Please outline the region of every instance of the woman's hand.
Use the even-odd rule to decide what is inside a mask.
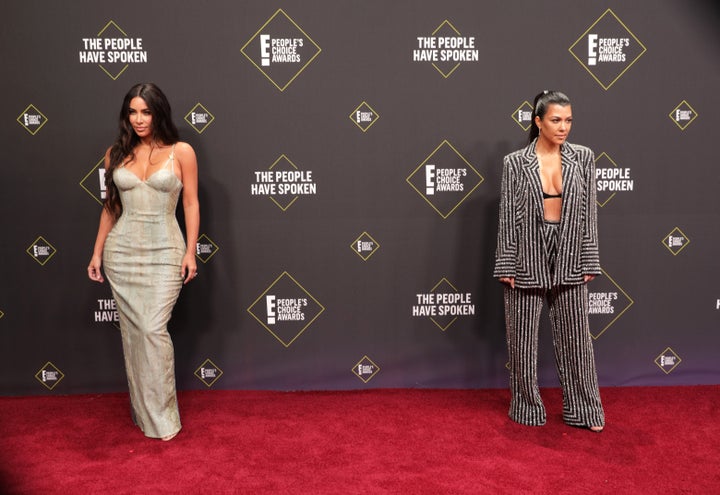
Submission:
[[[101,269],[102,261],[100,256],[94,255],[91,259],[87,269],[88,273],[88,277],[92,280],[100,283],[104,282],[104,278]]]
[[[196,258],[194,253],[186,253],[182,260],[181,271],[181,275],[184,279],[184,284],[186,284],[197,276],[197,269]]]
[[[513,290],[515,287],[515,278],[513,277],[500,277],[498,280],[502,283],[509,285]]]

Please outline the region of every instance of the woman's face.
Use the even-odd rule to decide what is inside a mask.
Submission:
[[[535,118],[535,122],[539,129],[541,138],[547,140],[553,144],[560,145],[565,142],[572,126],[572,112],[571,105],[564,106],[557,104],[550,104],[542,120],[538,117]]]
[[[144,99],[140,97],[135,97],[130,101],[129,110],[129,121],[135,132],[140,138],[149,137],[152,133],[152,114]]]

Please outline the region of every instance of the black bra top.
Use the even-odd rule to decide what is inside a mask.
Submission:
[[[560,198],[562,198],[562,193],[554,195],[551,195],[543,191],[543,199]]]

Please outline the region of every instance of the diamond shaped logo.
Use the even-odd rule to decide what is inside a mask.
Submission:
[[[532,115],[533,109],[532,105],[528,101],[524,101],[511,115],[512,119],[525,131],[528,131],[533,124],[532,119]]]
[[[632,299],[612,277],[602,270],[603,277],[597,277],[592,283],[592,291],[589,291],[589,309],[590,331],[593,339],[597,339],[624,314],[635,303]]]
[[[478,51],[475,47],[475,37],[463,37],[459,30],[454,27],[448,20],[444,20],[432,33],[432,37],[418,37],[420,43],[418,49],[414,51],[413,58],[417,61],[431,61],[434,68],[445,78],[449,78],[464,61],[478,62],[479,58]]]
[[[573,56],[606,91],[645,53],[646,48],[614,13],[611,9],[607,9],[573,44],[568,50]]]
[[[56,253],[56,249],[40,235],[28,248],[26,251],[31,257],[41,265],[45,265],[54,255]]]
[[[105,170],[103,156],[79,183],[82,188],[101,205],[106,197]]]
[[[248,309],[249,313],[270,333],[287,348],[318,318],[325,308],[287,272],[283,272],[253,303]]]
[[[209,359],[206,359],[198,368],[195,372],[194,375],[208,387],[212,387],[217,380],[223,375],[223,371]]]
[[[47,122],[47,118],[34,105],[30,104],[16,119],[19,124],[28,131],[31,135],[35,135]]]
[[[670,374],[679,365],[682,360],[669,346],[654,360],[655,364],[662,369],[665,374]]]
[[[690,239],[676,226],[662,241],[663,245],[674,255],[678,254],[690,243]]]
[[[101,29],[97,36],[102,42],[104,52],[98,52],[103,54],[103,62],[97,65],[112,79],[116,81],[129,66],[127,52],[120,50],[126,50],[130,45],[120,42],[123,38],[130,42],[128,36],[115,22],[111,20]],[[143,51],[136,52],[141,55],[141,62],[147,62],[147,52]]]
[[[350,120],[364,132],[365,132],[379,119],[379,115],[371,106],[364,101],[349,115]]]
[[[49,390],[53,390],[65,376],[57,367],[50,362],[48,362],[35,374],[35,378],[44,386]]]
[[[205,130],[214,120],[214,117],[202,104],[198,103],[185,115],[184,119],[194,130],[200,134],[202,134]]]
[[[444,220],[460,206],[484,180],[483,176],[445,139],[406,179],[408,183]]]
[[[302,171],[287,157],[283,154],[271,165],[267,171],[254,171],[256,181],[251,186],[251,195],[257,195],[268,196],[281,210],[285,211],[302,195],[315,195],[317,191],[317,185],[313,180],[311,171]]]
[[[241,49],[244,56],[269,80],[281,91],[285,90],[307,67],[320,53],[321,49],[282,9],[278,9],[266,22],[246,43]]]
[[[612,158],[603,151],[595,160],[596,170],[596,189],[597,193],[596,202],[598,206],[603,207],[621,191],[634,191],[634,179],[632,179],[630,168],[620,168]]]
[[[434,324],[444,332],[457,320],[460,315],[471,316],[475,315],[475,307],[470,293],[460,293],[446,278],[442,278],[428,293],[420,294],[416,294],[416,305],[412,306],[412,316],[420,316],[429,317]]]
[[[1,309],[0,311],[0,318],[1,320],[4,316],[4,313]]]
[[[367,383],[374,377],[379,373],[380,369],[368,356],[363,356],[363,358],[352,368],[352,372],[361,380],[365,383]]]
[[[219,248],[209,237],[204,234],[200,235],[196,244],[196,257],[205,264],[215,255]]]
[[[685,130],[698,116],[696,112],[684,99],[679,105],[675,107],[669,115],[670,119],[682,130]]]
[[[380,248],[380,244],[366,232],[364,232],[350,244],[350,248],[361,258],[366,261]]]

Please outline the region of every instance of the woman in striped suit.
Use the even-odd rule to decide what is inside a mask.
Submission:
[[[494,276],[505,285],[504,293],[507,340],[509,353],[511,400],[509,415],[517,423],[542,426],[547,420],[537,381],[537,355],[539,318],[544,299],[548,303],[557,368],[563,392],[563,419],[567,424],[601,432],[604,426],[604,413],[600,399],[591,338],[589,331],[587,283],[601,274],[598,247],[594,154],[591,149],[566,142],[572,123],[571,103],[567,96],[557,91],[545,91],[535,97],[533,117],[528,146],[504,157],[500,207],[499,228]]]

